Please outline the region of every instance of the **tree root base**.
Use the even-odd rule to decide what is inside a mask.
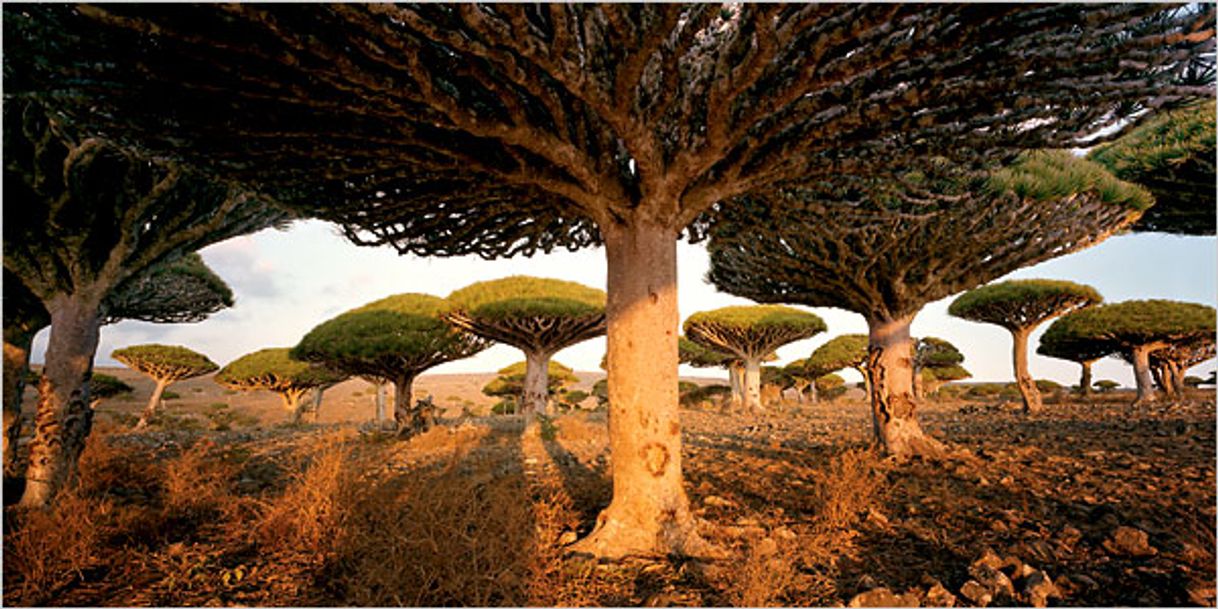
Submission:
[[[680,527],[671,521],[657,527],[626,523],[613,518],[606,518],[603,513],[595,530],[586,537],[570,545],[565,552],[569,556],[577,556],[605,561],[618,561],[633,558],[655,558],[674,555],[697,560],[710,561],[726,558],[727,552],[722,548],[706,540],[698,533],[695,520],[691,517]]]

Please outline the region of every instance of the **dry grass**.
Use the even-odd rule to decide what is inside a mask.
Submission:
[[[866,512],[874,506],[885,485],[886,479],[885,467],[874,450],[868,449],[849,449],[835,456],[824,470],[815,475],[814,496],[817,515],[816,527],[828,530],[840,530],[852,528]]]
[[[97,525],[110,506],[93,498],[82,495],[76,488],[61,495],[53,509],[45,511],[35,510],[12,516],[12,530],[6,533],[4,541],[5,588],[15,582],[15,589],[5,590],[5,604],[42,604],[49,600],[59,588],[77,578],[100,559],[102,535]],[[16,579],[9,579],[8,574],[16,574]]]

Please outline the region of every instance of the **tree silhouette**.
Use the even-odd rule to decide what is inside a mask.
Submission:
[[[961,162],[1005,156],[1017,148],[1078,145],[1078,139],[1143,109],[1214,93],[1207,87],[1177,82],[1193,55],[1213,48],[1212,7],[879,4],[737,5],[264,5],[40,6],[5,9],[5,92],[51,99],[72,128],[109,134],[274,193],[276,199],[342,224],[351,239],[421,254],[501,256],[604,242],[607,259],[609,386],[614,456],[613,501],[577,551],[605,556],[671,551],[688,555],[710,551],[697,534],[682,482],[677,385],[676,238],[714,203],[799,178],[889,171],[887,167],[948,153]]]
[[[205,356],[183,346],[152,344],[145,344],[128,347],[114,351],[111,356],[118,361],[153,378],[156,384],[148,403],[136,425],[137,430],[146,427],[152,418],[156,415],[164,390],[174,382],[203,375],[218,370],[218,366]]]
[[[1028,370],[1027,357],[1027,337],[1043,322],[1101,302],[1102,298],[1095,288],[1067,281],[1038,279],[1001,281],[977,288],[958,296],[947,309],[950,315],[974,321],[998,325],[1008,330],[1012,335],[1014,372],[1017,385],[1021,394],[1025,413],[1039,413],[1042,409],[1042,401],[1034,380]]]
[[[228,388],[243,391],[268,390],[279,394],[293,424],[300,423],[305,407],[301,400],[304,394],[313,389],[331,385],[347,378],[346,374],[318,364],[314,364],[292,359],[288,348],[270,348],[253,352],[243,356],[223,367],[213,378],[216,382]]]
[[[710,240],[711,266],[707,277],[720,290],[759,301],[845,308],[865,316],[869,330],[866,370],[877,440],[893,454],[941,454],[941,443],[923,433],[915,415],[920,401],[913,394],[912,356],[914,351],[908,328],[923,305],[1034,263],[1095,244],[1134,221],[1152,202],[1149,192],[1118,180],[1100,166],[1062,151],[1027,154],[1009,167],[979,175],[945,164],[931,171],[897,175],[887,179],[858,180],[851,175],[789,189],[738,204],[722,206]]]
[[[448,298],[455,308],[446,317],[451,323],[478,336],[519,348],[525,354],[527,369],[521,395],[525,416],[548,415],[547,363],[554,354],[568,346],[605,334],[605,292],[573,282],[525,276],[514,276],[501,279],[476,283],[453,292]]]
[[[291,356],[301,361],[320,363],[332,369],[342,371],[348,375],[389,379],[395,386],[394,421],[400,434],[412,433],[415,415],[411,395],[414,379],[425,370],[446,362],[469,357],[490,347],[489,342],[449,325],[443,318],[454,309],[448,300],[427,294],[407,293],[387,297],[353,309],[320,324],[308,332],[291,351]]]
[[[1037,349],[1038,354],[1078,363],[1081,367],[1079,390],[1081,397],[1089,397],[1093,387],[1091,366],[1098,360],[1114,353],[1114,346],[1106,340],[1093,337],[1085,337],[1071,333],[1069,324],[1061,324],[1061,318],[1050,324],[1040,339],[1040,344]]]

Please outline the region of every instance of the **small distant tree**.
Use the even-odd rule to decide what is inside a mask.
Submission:
[[[733,409],[741,408],[744,402],[743,377],[744,368],[742,360],[733,354],[722,350],[702,345],[684,336],[680,336],[678,342],[679,362],[700,368],[715,367],[722,367],[728,370],[731,393],[730,404]]]
[[[1162,391],[1166,398],[1174,400],[1184,395],[1184,373],[1190,368],[1215,356],[1215,337],[1211,334],[1170,341],[1165,348],[1150,353],[1150,365],[1152,377],[1155,383]],[[1132,353],[1128,351],[1120,351],[1117,355],[1128,363],[1132,363]]]
[[[1189,375],[1184,378],[1183,382],[1186,387],[1195,388],[1205,384],[1205,379],[1193,375]]]
[[[818,403],[819,397],[818,387],[814,381],[830,373],[835,369],[829,369],[823,366],[817,366],[812,363],[810,358],[802,358],[785,365],[785,371],[797,393],[799,402],[804,404],[805,393],[810,393],[810,400],[812,404]]]
[[[936,387],[936,382],[940,383],[967,377],[946,378],[956,376],[962,372],[967,373],[960,365],[964,360],[964,356],[951,342],[935,337],[926,337],[914,340],[914,347],[915,351],[913,360],[915,383],[914,387],[916,395],[920,397],[934,391],[926,387],[928,382]],[[938,370],[943,370],[943,376],[936,374]]]
[[[501,414],[510,414],[520,412],[518,406],[522,405],[522,399],[528,371],[528,361],[521,361],[502,368],[496,373],[499,375],[482,388],[482,393],[488,396],[500,398]],[[565,386],[578,382],[578,378],[572,369],[554,360],[549,360],[547,364],[546,385],[547,400],[559,396]]]
[[[182,346],[150,344],[132,346],[114,351],[111,357],[133,369],[152,377],[156,384],[148,403],[135,427],[136,430],[143,429],[154,418],[161,403],[162,394],[169,385],[177,381],[192,378],[216,371],[219,367],[204,355]]]
[[[1024,413],[1039,413],[1042,409],[1042,401],[1034,380],[1028,371],[1027,352],[1027,337],[1043,322],[1101,302],[1102,298],[1095,288],[1067,281],[1038,279],[999,282],[974,289],[956,298],[947,309],[950,315],[974,321],[999,325],[1012,334],[1014,373],[1023,402]]]
[[[1150,231],[1192,235],[1214,235],[1216,230],[1215,213],[1215,104],[1211,101],[1175,110],[1159,113],[1113,142],[1095,147],[1088,153],[1088,158],[1105,166],[1117,177],[1146,187],[1155,197],[1156,203],[1133,227],[1133,231]]]
[[[793,308],[775,305],[727,307],[693,314],[684,322],[684,332],[689,339],[704,346],[730,352],[743,361],[745,370],[745,409],[752,411],[761,410],[760,387],[761,383],[760,368],[762,361],[783,345],[813,336],[827,329],[824,323],[817,315]]]
[[[524,353],[526,365],[522,390],[522,402],[526,416],[547,413],[549,398],[547,377],[548,361],[557,351],[605,333],[605,295],[603,291],[572,282],[553,279],[522,276],[513,276],[501,279],[476,283],[456,291],[448,296],[454,307],[446,318],[454,325],[484,338],[517,347]]]
[[[1089,397],[1093,386],[1092,377],[1092,366],[1096,361],[1114,353],[1114,346],[1109,340],[1074,334],[1069,323],[1062,324],[1062,319],[1058,319],[1051,324],[1042,335],[1037,350],[1038,354],[1078,363],[1081,367],[1079,386],[1080,397]]]
[[[831,401],[844,394],[847,388],[845,381],[841,376],[832,373],[818,377],[814,384],[818,394]]]
[[[1169,348],[1175,342],[1183,343],[1213,335],[1215,331],[1215,309],[1206,305],[1163,300],[1138,300],[1098,306],[1078,311],[1061,318],[1055,325],[1060,324],[1059,332],[1111,345],[1113,352],[1125,352],[1133,365],[1137,387],[1135,404],[1155,401],[1150,361],[1153,353]]]
[[[111,375],[95,373],[90,379],[91,401],[90,407],[95,409],[97,405],[102,399],[106,399],[117,396],[130,393],[134,390],[131,386],[120,379]]]
[[[866,368],[868,349],[868,336],[861,334],[844,334],[833,338],[813,351],[808,360],[808,365],[816,370],[824,370],[831,372],[847,368],[851,368],[859,372],[863,379],[864,391],[869,392],[869,379]]]
[[[945,384],[949,382],[971,378],[971,373],[966,370],[963,366],[956,364],[956,365],[932,367],[923,369],[921,373],[922,382],[924,389],[925,395],[934,395]]]
[[[1094,382],[1094,387],[1101,393],[1108,393],[1120,387],[1120,384],[1114,381],[1105,379],[1102,379]]]
[[[439,364],[471,356],[489,347],[491,343],[450,325],[443,318],[453,307],[446,299],[426,294],[407,293],[387,297],[350,310],[320,324],[308,332],[292,350],[292,357],[302,361],[319,363],[352,376],[360,376],[392,380],[395,386],[394,421],[400,434],[409,434],[414,429],[412,423],[416,418],[411,398],[413,382],[419,374]]]
[[[268,390],[279,394],[293,424],[300,423],[303,412],[302,398],[308,391],[343,380],[347,375],[322,365],[291,359],[289,348],[270,348],[257,351],[241,357],[225,366],[215,375],[214,380],[223,386],[240,391]]]

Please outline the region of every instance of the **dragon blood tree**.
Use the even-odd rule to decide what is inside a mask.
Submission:
[[[705,347],[730,352],[744,363],[744,409],[755,412],[761,410],[761,363],[783,345],[814,336],[826,329],[823,320],[814,314],[789,307],[774,305],[756,305],[752,306],[734,306],[694,313],[684,323],[684,332],[688,339]]]
[[[1146,232],[1151,231],[1193,235],[1214,235],[1216,224],[1214,211],[1216,202],[1215,187],[1215,104],[1211,101],[1172,111],[1156,114],[1116,141],[1092,149],[1087,157],[1106,167],[1119,178],[1142,185],[1154,195],[1156,203],[1133,227],[1134,231]]]
[[[1030,153],[1002,170],[979,174],[944,165],[931,172],[901,174],[885,179],[857,180],[849,176],[776,192],[772,196],[721,206],[719,220],[712,233],[710,281],[723,291],[761,301],[839,307],[863,314],[869,327],[866,371],[877,440],[890,454],[941,454],[942,444],[923,433],[915,415],[920,400],[913,394],[913,344],[908,331],[916,313],[926,304],[1022,267],[1095,244],[1131,223],[1152,203],[1149,193],[1139,187],[1119,181],[1098,165],[1063,152]]]
[[[58,117],[34,101],[8,99],[4,105],[4,187],[6,199],[22,203],[4,206],[4,268],[45,308],[51,327],[42,376],[22,506],[46,506],[76,470],[76,463],[92,424],[88,382],[102,324],[115,315],[107,307],[123,286],[157,265],[222,240],[285,222],[287,215],[244,191],[169,162],[153,161],[97,137],[74,138],[66,134]]]
[[[784,366],[785,375],[789,378],[792,386],[796,390],[799,403],[804,403],[806,393],[810,393],[810,402],[816,405],[819,401],[819,395],[816,380],[841,368],[814,364],[810,357],[796,360]]]
[[[734,409],[742,408],[744,401],[744,365],[742,360],[735,354],[703,345],[682,336],[678,340],[679,362],[700,368],[715,367],[721,367],[727,369],[729,375],[730,399],[730,406]]]
[[[845,334],[837,336],[815,349],[808,359],[809,364],[817,369],[825,369],[832,372],[846,368],[851,368],[857,371],[863,378],[869,394],[870,383],[866,368],[868,351],[868,336],[861,334]]]
[[[390,379],[394,384],[394,419],[399,433],[406,434],[412,430],[413,408],[411,398],[413,382],[419,374],[442,363],[469,357],[489,347],[490,343],[448,324],[443,317],[454,309],[448,300],[427,294],[408,293],[387,297],[348,311],[320,324],[308,332],[292,350],[292,357],[304,361],[319,363],[352,376]]]
[[[549,358],[562,349],[605,333],[605,295],[603,291],[572,282],[553,279],[522,276],[513,276],[496,280],[479,282],[455,291],[448,297],[454,308],[446,318],[453,324],[478,336],[517,347],[525,354],[527,369],[525,373],[522,398],[523,412],[528,417],[548,414],[547,370]]]
[[[967,378],[971,376],[961,365],[964,360],[963,354],[950,342],[936,337],[926,337],[914,340],[914,349],[913,366],[915,394],[920,397],[930,394],[942,383]]]
[[[1185,344],[1208,337],[1212,338],[1215,332],[1215,309],[1206,305],[1165,300],[1138,300],[1097,306],[1074,312],[1057,320],[1045,334],[1052,340],[1080,340],[1107,344],[1110,352],[1126,352],[1134,368],[1137,392],[1134,404],[1154,401],[1156,397],[1153,390],[1150,361],[1153,353],[1170,348],[1174,344]]]
[[[1115,353],[1115,346],[1107,340],[1094,337],[1085,337],[1072,332],[1071,324],[1062,322],[1064,318],[1059,318],[1049,325],[1045,332],[1041,335],[1037,354],[1078,363],[1081,368],[1079,387],[1080,396],[1089,397],[1093,388],[1092,365],[1100,359]]]
[[[211,314],[233,305],[233,295],[227,284],[207,267],[198,253],[191,253],[179,258],[157,264],[120,286],[104,303],[105,316],[103,324],[129,319],[160,323],[188,323],[201,321]],[[21,405],[30,349],[34,336],[50,323],[50,315],[40,300],[7,268],[4,272],[4,388],[3,399],[5,451],[4,449],[5,476],[20,477],[15,458],[16,443],[22,432]]]
[[[953,316],[978,322],[995,324],[1008,330],[1012,334],[1014,375],[1023,400],[1023,413],[1039,413],[1042,409],[1042,400],[1033,378],[1028,369],[1027,341],[1030,334],[1043,322],[1102,302],[1102,296],[1092,287],[1062,280],[1028,279],[1004,281],[976,288],[959,296],[949,305],[948,313]]]
[[[274,194],[277,200],[339,223],[357,243],[386,244],[420,255],[478,254],[488,258],[604,243],[607,260],[607,325],[614,498],[578,551],[606,557],[638,553],[698,554],[710,550],[697,533],[682,482],[677,383],[676,240],[714,203],[800,178],[886,172],[889,166],[949,153],[959,160],[1000,157],[1015,149],[1077,146],[1078,139],[1144,109],[1215,95],[1211,88],[1178,78],[1214,44],[1212,4],[1178,6],[853,4],[254,5],[236,5],[44,5],[4,8],[5,93],[53,100],[66,125],[79,131],[104,132]]]
[[[203,375],[218,370],[218,366],[205,356],[182,346],[150,344],[132,346],[114,351],[111,357],[133,369],[152,377],[156,383],[147,405],[136,425],[136,429],[143,429],[157,413],[164,390],[174,382]]]
[[[498,376],[482,388],[482,393],[488,396],[500,398],[502,404],[510,405],[513,412],[519,412],[518,405],[524,393],[524,387],[527,381],[528,364],[526,360],[509,365],[497,371]],[[549,360],[547,365],[546,384],[546,390],[547,398],[553,398],[566,386],[579,381],[571,368],[553,360]]]
[[[293,424],[300,423],[306,404],[302,403],[302,398],[306,393],[319,387],[332,385],[345,379],[348,375],[325,366],[292,359],[289,348],[267,348],[243,356],[223,367],[214,377],[215,382],[227,388],[241,391],[268,390],[279,394]]]
[[[1193,366],[1215,357],[1215,336],[1205,335],[1170,341],[1167,347],[1153,351],[1149,359],[1151,375],[1156,385],[1160,388],[1167,399],[1174,400],[1183,397],[1185,385],[1184,380],[1185,372]],[[1128,363],[1133,363],[1132,351],[1121,350],[1116,354]]]

